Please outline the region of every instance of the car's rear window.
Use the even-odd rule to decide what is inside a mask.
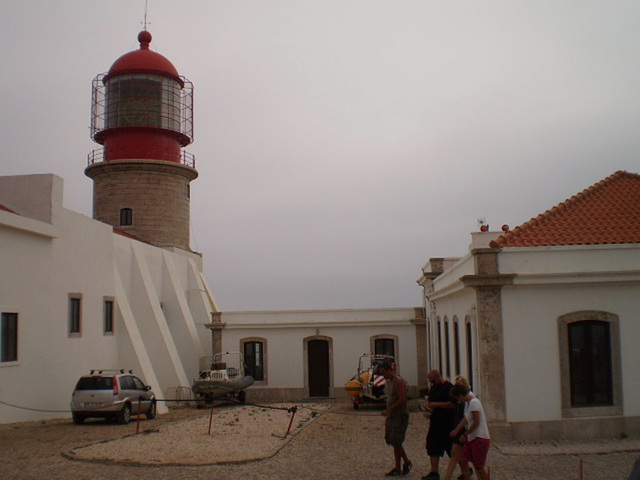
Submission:
[[[78,382],[76,386],[76,390],[108,390],[113,388],[113,377],[82,377]]]

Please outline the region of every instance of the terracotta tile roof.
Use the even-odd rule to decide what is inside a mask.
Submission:
[[[562,245],[614,244],[640,243],[640,175],[621,171],[617,172],[574,196],[492,241],[490,247],[524,247]]]
[[[16,212],[1,204],[0,205],[0,210],[6,211],[10,213],[17,214]]]
[[[113,232],[122,236],[125,237],[137,240],[141,240],[139,238],[118,228],[114,227],[113,228]]]

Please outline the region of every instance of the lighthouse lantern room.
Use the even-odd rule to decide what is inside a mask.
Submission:
[[[193,85],[181,75],[168,59],[150,49],[152,35],[146,30],[139,33],[140,48],[122,56],[115,61],[107,73],[97,75],[93,81],[91,117],[91,138],[103,147],[90,153],[85,174],[94,180],[93,216],[145,242],[164,247],[176,247],[189,250],[189,210],[190,182],[196,178],[195,157],[182,149],[193,141]]]

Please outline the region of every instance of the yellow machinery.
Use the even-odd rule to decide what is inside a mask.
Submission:
[[[385,381],[383,377],[377,373],[378,366],[388,359],[393,362],[394,358],[388,355],[362,354],[359,359],[357,372],[345,385],[345,389],[348,395],[352,397],[354,409],[358,409],[360,405],[367,403],[376,403],[381,404],[386,402]]]

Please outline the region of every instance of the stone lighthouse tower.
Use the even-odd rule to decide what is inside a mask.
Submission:
[[[191,82],[179,75],[172,63],[165,57],[150,50],[151,34],[146,30],[139,33],[140,48],[118,58],[106,74],[100,74],[93,80],[91,138],[103,147],[90,153],[85,174],[93,180],[93,217],[143,241],[160,247],[175,247],[190,251],[190,182],[198,177],[194,157],[182,149],[193,141],[193,88]]]

